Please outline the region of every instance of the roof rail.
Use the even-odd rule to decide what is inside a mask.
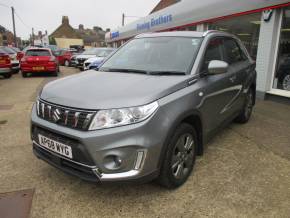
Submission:
[[[203,33],[203,37],[204,37],[209,34],[215,32],[220,32],[216,30],[207,30],[207,31]]]

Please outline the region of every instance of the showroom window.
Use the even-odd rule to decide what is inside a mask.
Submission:
[[[251,57],[255,60],[256,60],[258,44],[261,20],[261,13],[256,13],[252,14],[246,15],[225,19],[209,23],[208,28],[210,30],[218,30],[228,32],[233,34],[239,37],[247,49]]]
[[[273,82],[273,88],[281,90],[290,91],[290,8],[288,7],[283,10],[282,24],[280,32],[279,48],[278,53],[277,61],[276,70]]]

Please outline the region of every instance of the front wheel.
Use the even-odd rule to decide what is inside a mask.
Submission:
[[[183,122],[176,130],[172,138],[168,147],[165,158],[162,165],[160,174],[158,180],[159,184],[166,187],[166,188],[173,189],[178,187],[185,183],[192,171],[195,162],[196,156],[197,137],[195,129],[190,125]]]
[[[248,93],[247,93],[244,105],[244,107],[241,113],[235,120],[236,122],[241,123],[247,123],[249,120],[251,116],[254,104],[254,89],[249,89]]]

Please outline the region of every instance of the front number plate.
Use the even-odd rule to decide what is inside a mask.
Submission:
[[[73,158],[72,155],[72,150],[70,146],[64,144],[48,138],[40,134],[38,134],[39,142],[40,145],[48,149],[63,156],[67,157],[71,159]]]

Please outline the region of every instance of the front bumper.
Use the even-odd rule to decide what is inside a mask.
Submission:
[[[99,181],[103,182],[147,180],[147,178],[152,179],[158,175],[159,169],[159,160],[163,143],[165,139],[166,130],[158,127],[161,121],[163,115],[157,115],[146,121],[137,124],[114,128],[94,131],[82,131],[71,129],[43,120],[37,116],[35,106],[32,111],[32,136],[34,152],[36,156],[44,160],[50,164],[66,172],[74,175],[88,181]],[[74,141],[76,143],[69,144],[73,150],[77,148],[77,152],[73,153],[74,159],[69,159],[46,149],[39,145],[37,141],[37,137],[33,136],[33,132],[35,128],[39,128],[59,138],[65,138],[70,141]],[[122,161],[119,167],[113,166],[113,161],[108,157],[118,156]],[[140,158],[137,156],[143,156]]]

